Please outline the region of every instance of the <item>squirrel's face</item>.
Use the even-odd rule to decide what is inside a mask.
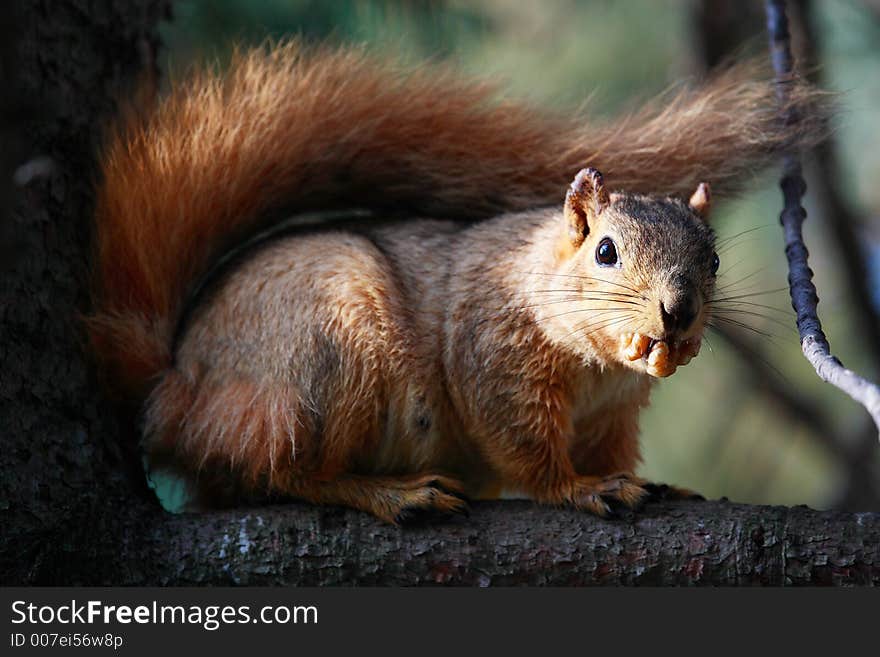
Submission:
[[[718,261],[714,248],[714,233],[706,223],[710,202],[708,185],[701,184],[688,203],[677,199],[624,194],[607,194],[598,171],[587,169],[579,173],[567,196],[564,215],[565,231],[560,252],[560,271],[572,293],[569,297],[573,312],[558,315],[569,336],[588,353],[658,377],[668,376],[698,353],[706,319],[707,303],[714,292]]]

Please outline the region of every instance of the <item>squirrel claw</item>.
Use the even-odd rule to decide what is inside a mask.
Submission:
[[[400,505],[389,519],[395,524],[402,525],[423,524],[430,520],[445,520],[455,516],[469,516],[468,500],[461,483],[446,476],[428,476],[402,482],[398,493],[401,498]]]
[[[701,337],[691,338],[680,343],[669,343],[663,340],[653,339],[649,336],[638,332],[621,334],[619,341],[623,356],[627,361],[634,362],[640,360],[645,360],[645,372],[652,376],[660,378],[667,377],[674,373],[678,366],[686,365],[698,354],[701,346]]]
[[[610,519],[619,517],[624,510],[637,510],[645,500],[647,493],[641,485],[642,480],[626,473],[620,473],[601,478],[589,477],[578,478],[571,495],[571,503],[577,508],[591,512],[597,516]]]
[[[624,351],[624,357],[630,361],[636,361],[644,357],[648,351],[651,343],[651,338],[641,333],[625,333],[621,335],[621,345]]]

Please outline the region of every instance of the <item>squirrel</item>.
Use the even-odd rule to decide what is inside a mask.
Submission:
[[[144,448],[153,467],[170,468],[188,478],[201,504],[227,504],[238,500],[291,498],[360,509],[394,524],[425,514],[466,512],[468,498],[492,498],[514,490],[542,503],[573,506],[602,516],[639,505],[659,491],[676,498],[696,495],[685,489],[659,487],[637,476],[639,411],[648,404],[652,381],[670,375],[698,353],[719,266],[708,216],[713,196],[736,193],[779,152],[815,144],[824,134],[824,93],[795,78],[781,113],[773,85],[748,62],[718,73],[698,88],[667,95],[626,117],[601,126],[577,117],[550,116],[498,97],[493,85],[464,79],[435,65],[407,69],[355,49],[305,46],[292,42],[237,52],[226,72],[200,68],[146,108],[124,113],[103,146],[96,194],[94,280],[88,330],[101,370],[120,397],[140,409]],[[225,255],[288,216],[348,209],[366,210],[374,220],[269,236],[246,249],[216,275],[210,275]],[[785,123],[776,118],[793,109],[801,120]]]

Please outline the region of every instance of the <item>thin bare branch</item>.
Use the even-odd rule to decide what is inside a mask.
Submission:
[[[804,355],[813,366],[821,379],[836,386],[865,407],[871,415],[876,426],[880,429],[880,387],[848,369],[833,355],[817,314],[818,295],[812,280],[813,273],[808,266],[808,252],[803,239],[802,226],[806,213],[800,202],[806,190],[799,154],[790,152],[783,157],[783,174],[780,184],[783,192],[784,206],[780,219],[783,226],[786,254],[789,264],[789,282],[792,305],[797,315],[797,323]],[[776,76],[778,94],[781,106],[786,106],[790,85],[794,78],[789,32],[784,0],[767,0],[765,4],[770,41],[770,54]],[[786,111],[781,118],[788,125],[800,118],[793,111]]]
[[[876,305],[869,272],[868,253],[864,246],[863,232],[870,221],[844,193],[842,166],[838,157],[839,143],[833,135],[815,147],[807,163],[807,174],[812,167],[814,176],[808,175],[812,198],[829,227],[828,236],[835,243],[839,255],[836,261],[848,295],[852,298],[854,318],[863,337],[866,358],[875,372],[880,371],[880,314]],[[789,7],[789,20],[795,46],[800,43],[800,53],[795,49],[795,57],[801,57],[810,80],[821,85],[827,78],[827,67],[823,67],[821,58],[822,48],[821,33],[817,25],[816,4],[813,0],[796,0]]]

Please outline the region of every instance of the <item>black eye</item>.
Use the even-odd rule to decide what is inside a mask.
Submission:
[[[605,266],[611,266],[617,264],[618,260],[618,256],[615,244],[609,237],[604,237],[600,242],[596,250],[596,259],[599,264]]]
[[[717,272],[719,268],[720,264],[719,257],[717,253],[713,253],[712,264],[711,266],[713,275],[718,273]]]

